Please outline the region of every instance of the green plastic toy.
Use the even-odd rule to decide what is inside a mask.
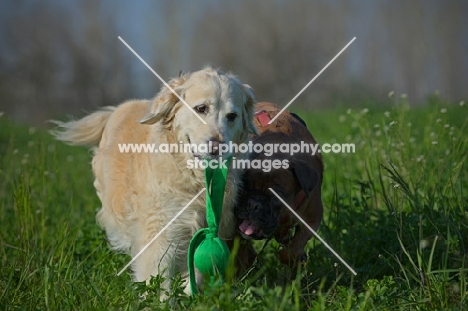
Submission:
[[[206,184],[206,216],[208,227],[198,230],[192,238],[189,245],[187,260],[190,280],[190,286],[192,295],[196,294],[197,290],[194,266],[204,275],[210,275],[210,284],[214,285],[216,275],[220,275],[222,280],[224,280],[225,271],[229,261],[230,252],[225,242],[218,237],[219,224],[223,205],[224,194],[228,171],[232,158],[230,157],[227,162],[225,167],[211,169],[208,164],[204,172]]]

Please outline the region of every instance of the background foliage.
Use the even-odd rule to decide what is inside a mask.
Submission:
[[[166,80],[183,71],[197,70],[207,64],[231,70],[254,89],[257,99],[271,101],[283,107],[355,36],[357,40],[301,96],[302,101],[295,104],[310,112],[340,104],[347,107],[361,107],[368,103],[389,103],[386,95],[391,89],[399,96],[406,93],[411,105],[422,105],[436,90],[444,100],[455,102],[468,98],[468,18],[468,2],[463,0],[389,0],[367,1],[328,0],[226,1],[201,0],[197,1],[141,0],[136,4],[131,1],[109,0],[56,1],[52,0],[4,0],[0,13],[0,110],[17,120],[43,126],[45,120],[68,114],[76,115],[107,105],[115,105],[129,98],[151,98],[159,91],[160,82],[118,39],[119,35],[155,70]]]

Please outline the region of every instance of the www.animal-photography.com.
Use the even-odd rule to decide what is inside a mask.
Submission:
[[[301,1],[123,1],[95,0],[73,1],[4,1],[0,18],[0,310],[465,310],[468,306],[468,135],[468,19],[468,3],[461,0]]]

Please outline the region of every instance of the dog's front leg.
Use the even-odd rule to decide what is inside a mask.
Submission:
[[[299,265],[299,263],[306,260],[305,247],[309,239],[311,239],[313,235],[304,225],[298,223],[293,237],[288,244],[283,245],[283,249],[279,253],[279,258],[282,263],[294,269]]]
[[[147,247],[132,264],[132,269],[134,273],[134,280],[138,282],[146,281],[148,285],[152,276],[162,276],[164,280],[161,286],[161,299],[163,299],[167,296],[165,292],[169,291],[171,286],[171,279],[174,275],[175,265],[173,261],[174,255],[174,250],[170,247],[165,239],[161,237],[151,243]],[[144,244],[138,250],[135,250],[135,255],[148,244]]]

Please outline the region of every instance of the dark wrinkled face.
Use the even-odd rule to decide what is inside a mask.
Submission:
[[[287,169],[276,169],[267,173],[256,169],[248,169],[244,176],[244,185],[243,190],[240,195],[238,203],[235,209],[235,215],[238,220],[238,230],[245,239],[264,239],[273,235],[277,229],[280,222],[281,211],[285,209],[282,202],[268,189],[271,188],[289,204],[294,201],[294,195],[296,192],[296,186],[293,174]]]

